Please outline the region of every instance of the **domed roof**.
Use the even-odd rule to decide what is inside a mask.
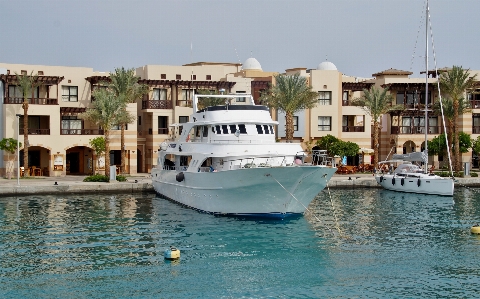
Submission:
[[[243,70],[262,70],[261,66],[257,59],[256,59],[252,57],[250,58],[248,58],[244,63],[242,67]]]
[[[337,70],[336,66],[331,62],[327,61],[323,61],[325,62],[321,62],[317,67],[317,70]]]

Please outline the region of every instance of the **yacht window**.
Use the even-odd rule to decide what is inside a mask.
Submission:
[[[188,166],[191,159],[191,156],[180,156],[180,166]]]
[[[208,137],[208,126],[204,126],[203,129],[203,137]]]
[[[236,131],[236,125],[229,125],[230,129],[230,131],[233,135]]]
[[[274,134],[274,130],[272,125],[270,125],[270,128],[271,134]]]
[[[201,127],[197,127],[196,125],[195,130],[195,135],[196,137],[200,137],[201,129]]]
[[[216,132],[217,134],[221,134],[221,130],[219,125],[217,125],[215,126]]]
[[[262,126],[260,125],[256,125],[257,133],[259,134],[263,134]]]
[[[222,130],[223,134],[228,134],[228,126],[226,125],[222,125]]]
[[[239,124],[238,126],[241,134],[247,134],[246,127],[245,129],[245,124]]]
[[[264,126],[264,130],[265,134],[270,134],[270,132],[268,126],[269,125],[264,125],[263,128]]]
[[[211,128],[213,133],[215,133],[215,127],[212,126]]]

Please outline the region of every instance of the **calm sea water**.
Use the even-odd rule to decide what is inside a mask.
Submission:
[[[225,218],[202,214],[148,194],[134,195],[37,196],[16,198],[0,198],[0,298],[387,298],[471,298],[479,296],[480,268],[480,236],[470,235],[470,227],[480,220],[480,196],[475,190],[459,189],[453,198],[400,194],[382,190],[359,189],[347,191],[331,190],[322,192],[309,207],[309,211],[304,217],[283,221]],[[182,250],[180,260],[171,262],[163,259],[163,251],[172,244]]]

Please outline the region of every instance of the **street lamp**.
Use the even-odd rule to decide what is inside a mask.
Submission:
[[[19,176],[20,178],[20,158],[19,141],[19,119],[21,115],[22,114],[16,114],[17,120],[17,187],[21,186],[20,185]]]

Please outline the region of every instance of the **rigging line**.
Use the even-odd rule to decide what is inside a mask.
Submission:
[[[245,83],[245,90],[246,92],[249,88],[246,79],[245,81],[246,73],[244,69],[243,70],[243,65],[240,60],[236,47],[234,46],[235,53],[239,64],[242,65],[241,73],[242,73],[244,78],[243,82]],[[250,93],[252,93],[251,90]]]
[[[416,38],[413,52],[410,65],[410,70],[411,72],[413,68],[413,64],[415,57],[416,50],[417,48],[417,44],[419,39],[420,31],[422,27],[423,23],[424,15],[425,14],[421,13],[420,23],[417,32],[417,36]],[[422,12],[426,11],[425,10],[425,2],[424,5],[422,8]]]
[[[453,169],[451,160],[451,156],[450,149],[448,145],[448,138],[445,121],[444,117],[444,113],[441,93],[440,88],[440,79],[438,75],[438,71],[436,58],[436,54],[434,44],[433,31],[431,22],[430,17],[429,7],[427,5],[428,19],[428,23],[430,31],[431,40],[433,57],[434,62],[435,74],[435,75],[437,79],[437,88],[439,96],[440,108],[442,116],[443,130],[444,128],[445,135],[445,139],[449,164],[451,177],[454,178]],[[427,72],[428,74],[428,70],[426,70]]]
[[[326,183],[327,190],[329,195],[330,201],[332,208],[333,213],[336,225],[337,230],[341,237],[346,238],[346,237],[341,230],[339,224],[337,215],[336,210],[333,203],[333,198],[330,191],[328,184],[328,182],[326,178],[326,176],[324,176]]]
[[[310,210],[301,202],[289,191],[275,178],[270,174],[265,175],[271,177],[288,193],[299,203],[307,210],[305,211],[311,212],[317,221],[321,223],[322,221],[316,216],[314,212]],[[333,201],[331,200],[333,210],[337,229],[339,234],[343,237],[343,234],[339,227],[337,218],[334,207],[333,206]],[[325,173],[324,177],[326,181],[326,185],[328,189],[329,190],[328,186],[328,182],[326,178],[326,174]],[[324,226],[330,231],[333,235],[333,231],[327,226]],[[330,200],[331,198],[330,190],[329,192],[328,190],[330,197]]]

